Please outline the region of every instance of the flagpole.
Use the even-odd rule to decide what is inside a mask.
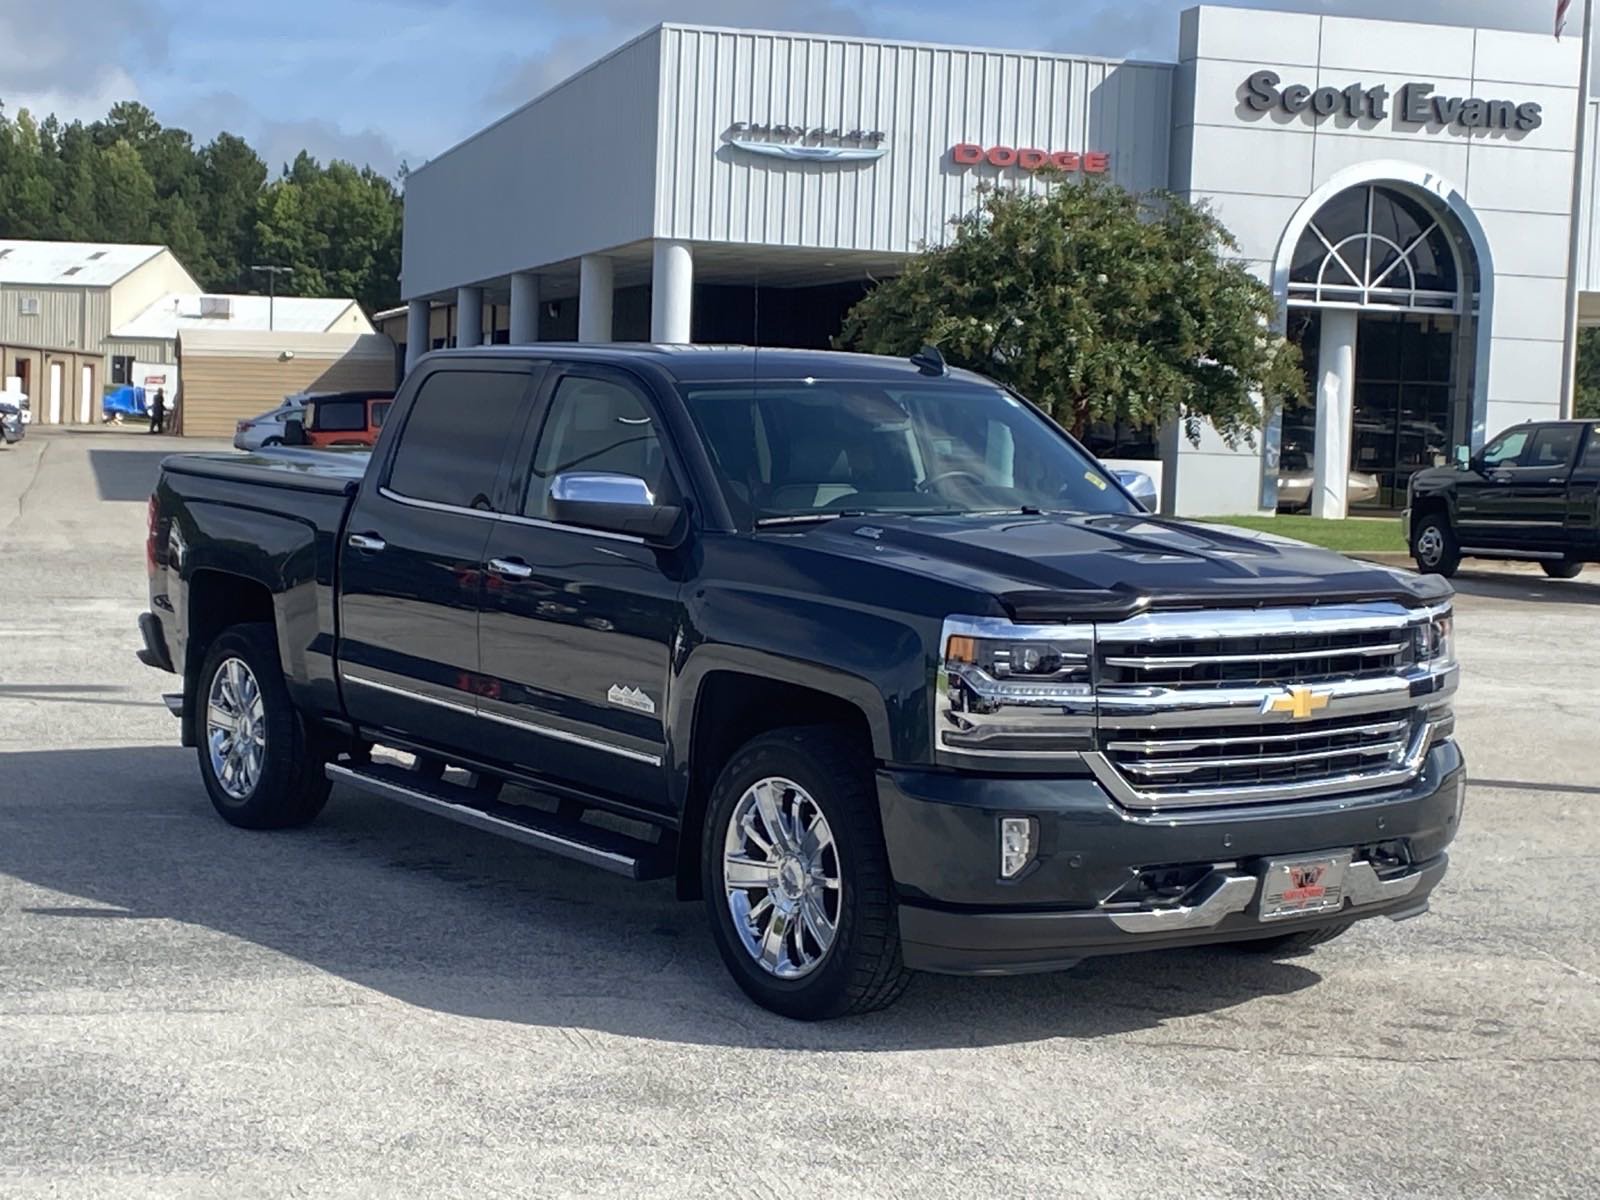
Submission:
[[[1560,403],[1560,417],[1570,418],[1574,411],[1576,387],[1577,349],[1581,279],[1580,268],[1584,245],[1583,209],[1585,173],[1585,153],[1589,138],[1588,132],[1590,109],[1589,98],[1592,63],[1594,0],[1585,0],[1581,61],[1579,76],[1576,146],[1572,185],[1566,306]]]

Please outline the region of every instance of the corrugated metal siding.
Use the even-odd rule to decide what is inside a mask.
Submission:
[[[0,289],[0,343],[73,351],[98,348],[98,337],[93,344],[85,344],[85,336],[104,335],[104,328],[97,330],[85,327],[85,290],[80,288],[9,286]],[[38,315],[22,315],[22,303],[25,298],[38,299]],[[105,293],[101,291],[97,293],[103,302]]]
[[[181,367],[182,433],[186,436],[232,437],[238,420],[258,415],[280,404],[286,395],[305,390],[330,391],[356,389],[384,389],[394,387],[394,354],[362,352],[330,360],[298,356],[285,362],[270,354],[250,357],[185,353]]]
[[[653,33],[634,42],[520,110],[411,173],[406,182],[402,293],[408,299],[636,241],[650,236],[659,72],[659,34]]]
[[[978,183],[998,177],[1039,187],[1025,172],[957,167],[948,154],[957,142],[1110,153],[1113,178],[1136,191],[1167,185],[1173,67],[841,39],[668,27],[662,31],[661,116],[655,226],[658,237],[907,253],[945,238],[950,217],[973,208]],[[737,121],[883,130],[889,154],[869,163],[814,163],[762,158],[726,146],[723,133]]]
[[[176,363],[175,341],[107,338],[104,342],[105,351],[108,356],[130,356],[138,361],[153,364]]]

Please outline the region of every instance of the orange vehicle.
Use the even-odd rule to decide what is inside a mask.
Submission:
[[[322,449],[334,446],[373,446],[393,401],[393,392],[348,392],[317,395],[308,398],[299,416],[286,422],[284,443]]]

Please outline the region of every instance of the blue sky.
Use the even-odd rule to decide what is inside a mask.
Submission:
[[[667,19],[1163,59],[1174,56],[1178,14],[1191,0],[694,0],[272,0],[230,0],[207,4],[184,0],[0,0],[0,44],[5,50],[0,99],[11,114],[21,107],[91,120],[117,99],[139,99],[166,124],[186,127],[202,141],[224,128],[251,139],[274,170],[303,146],[320,158],[342,157],[392,173],[402,161],[419,164],[645,28]],[[1549,31],[1555,0],[1242,0],[1243,5]]]

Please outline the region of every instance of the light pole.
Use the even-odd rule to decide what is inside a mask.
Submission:
[[[269,274],[269,331],[274,328],[276,280],[279,274],[294,274],[294,268],[280,265],[252,265],[251,270]]]

